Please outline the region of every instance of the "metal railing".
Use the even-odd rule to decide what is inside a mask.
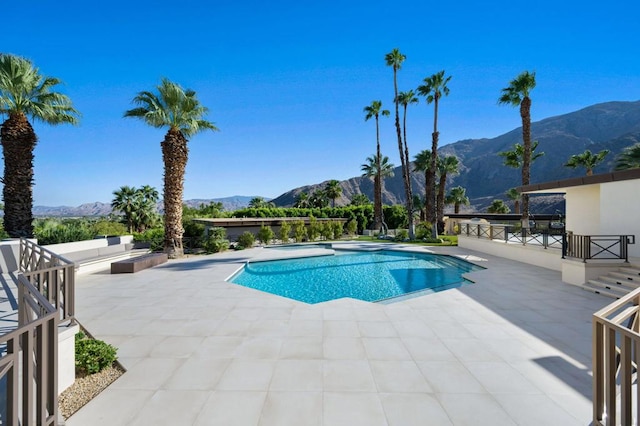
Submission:
[[[609,260],[624,260],[628,263],[628,244],[635,244],[635,235],[576,235],[569,232],[566,237],[566,247],[562,249],[564,256],[581,259],[585,262],[592,259]]]
[[[633,397],[633,387],[637,385],[637,367],[640,360],[640,335],[639,331],[640,289],[632,292],[595,313],[592,320],[593,333],[592,341],[593,399],[593,425],[629,425],[634,424],[633,414],[638,412],[639,402],[637,397]]]
[[[59,309],[62,321],[68,320],[74,323],[75,309],[75,263],[46,249],[27,239],[21,237],[20,244],[20,271],[37,290],[55,307]]]
[[[20,239],[18,287],[18,328],[0,337],[0,348],[4,349],[0,358],[0,381],[6,383],[5,418],[0,419],[1,425],[35,425],[54,426],[58,424],[58,328],[61,321],[74,322],[75,267],[74,263],[26,239]]]
[[[481,239],[485,239],[503,241],[506,243],[516,243],[524,245],[532,245],[541,247],[545,249],[550,248],[554,248],[561,249],[563,242],[563,233],[553,229],[549,229],[533,230],[535,229],[523,230],[515,225],[501,224],[479,223],[464,222],[460,226],[460,234]]]

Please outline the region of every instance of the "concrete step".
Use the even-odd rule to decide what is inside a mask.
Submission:
[[[607,283],[614,286],[624,287],[630,290],[634,290],[640,287],[640,281],[629,280],[613,276],[600,276],[596,281]]]
[[[620,289],[612,288],[608,288],[605,284],[605,286],[599,285],[602,284],[595,280],[590,280],[589,282],[584,284],[581,286],[584,290],[599,294],[616,299],[622,297],[629,292],[623,291],[618,290]]]
[[[615,272],[610,272],[607,276],[613,277],[617,278],[621,280],[625,280],[629,282],[635,282],[640,284],[640,276],[636,275],[628,274],[624,272],[617,272],[613,271]]]
[[[638,268],[633,266],[629,266],[627,267],[623,267],[619,268],[619,271],[626,274],[634,276],[640,276],[640,268]]]

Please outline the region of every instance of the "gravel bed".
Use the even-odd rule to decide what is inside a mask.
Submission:
[[[60,412],[65,419],[67,419],[100,393],[124,373],[124,369],[116,364],[98,373],[81,377],[76,377],[75,382],[59,396],[59,406]]]

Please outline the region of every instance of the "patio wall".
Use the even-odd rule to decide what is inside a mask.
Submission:
[[[464,235],[459,235],[458,242],[458,246],[464,248],[489,254],[557,271],[562,271],[562,264],[561,251],[557,249],[546,249],[530,245],[525,245],[513,243],[506,243],[503,241],[483,239],[479,239],[476,237],[468,237]]]

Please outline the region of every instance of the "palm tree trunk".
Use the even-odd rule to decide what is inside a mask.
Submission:
[[[410,239],[414,239],[415,226],[413,222],[413,210],[414,206],[413,201],[413,197],[411,181],[411,163],[409,159],[408,147],[406,133],[406,123],[407,107],[408,106],[404,105],[403,122],[403,132],[404,158],[404,162],[406,166],[405,184],[406,192],[407,199],[409,200],[406,207],[409,213],[409,217]]]
[[[4,207],[4,229],[12,238],[25,237],[33,237],[33,218],[32,214],[33,198],[32,188],[33,184],[33,153],[37,140],[35,133],[26,116],[22,113],[11,113],[0,129],[0,139],[2,143],[4,159],[3,193]]]
[[[382,198],[381,183],[382,178],[381,163],[381,153],[379,131],[379,124],[378,115],[376,115],[376,138],[377,142],[376,159],[376,169],[377,167],[376,175],[374,179],[374,230],[380,230],[382,226]]]
[[[514,201],[514,206],[515,214],[520,214],[520,202],[517,200]]]
[[[460,203],[455,203],[454,206],[454,213],[457,214],[459,213],[460,205]]]
[[[394,86],[395,120],[395,124],[397,133],[399,153],[401,161],[405,191],[405,198],[406,196],[405,205],[407,210],[409,239],[415,239],[415,229],[413,217],[413,211],[411,191],[411,186],[409,166],[405,160],[402,135],[399,118],[399,113],[397,79],[397,70],[394,66]]]
[[[440,177],[437,198],[437,217],[438,233],[444,232],[444,219],[443,221],[444,213],[444,203],[446,184],[447,173],[443,173]]]
[[[163,142],[161,143],[164,163],[164,205],[165,225],[164,250],[170,259],[181,258],[184,254],[182,240],[182,236],[184,231],[182,225],[182,205],[183,197],[184,177],[188,154],[187,141],[180,131],[172,128],[168,132]]]
[[[382,227],[382,180],[380,174],[376,174],[374,178],[374,229],[379,231]]]
[[[522,177],[522,186],[529,185],[530,181],[531,149],[531,119],[530,115],[531,99],[525,95],[522,100],[520,107],[520,112],[522,121],[523,143],[523,154]],[[529,198],[528,194],[522,194],[522,221],[523,225],[528,227],[529,209]]]
[[[428,199],[430,202],[430,208],[428,211],[428,219],[432,224],[432,237],[437,239],[437,217],[435,199],[436,166],[437,162],[437,153],[439,134],[437,130],[438,104],[438,96],[436,92],[434,106],[435,111],[434,114],[434,130],[432,134],[432,141],[431,160],[429,174],[429,181],[427,186],[428,194]]]

